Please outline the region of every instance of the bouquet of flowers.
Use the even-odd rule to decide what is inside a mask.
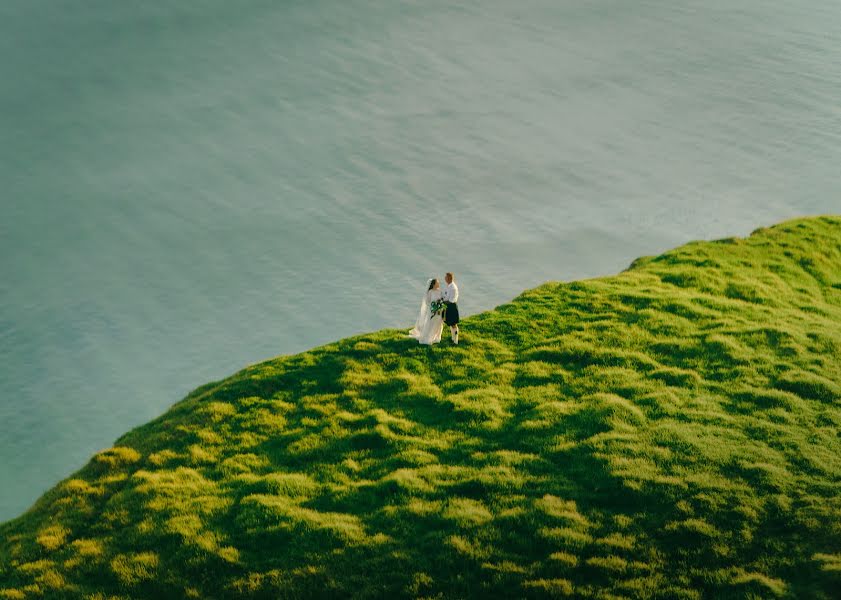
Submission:
[[[435,300],[431,302],[430,306],[431,316],[430,318],[434,317],[436,314],[441,313],[443,317],[443,313],[446,309],[446,302],[442,299],[438,299],[440,300]]]

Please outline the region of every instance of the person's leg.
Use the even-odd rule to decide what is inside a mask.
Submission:
[[[451,336],[453,343],[457,345],[458,343],[458,339],[459,331],[458,324],[456,324],[451,327]]]

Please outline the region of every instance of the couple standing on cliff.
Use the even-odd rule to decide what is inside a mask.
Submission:
[[[459,293],[453,274],[449,272],[445,275],[446,285],[442,288],[437,278],[429,279],[428,287],[421,304],[420,312],[414,327],[408,334],[423,344],[434,344],[440,342],[444,323],[450,327],[452,342],[457,345],[459,333],[458,323],[459,323],[458,301]]]

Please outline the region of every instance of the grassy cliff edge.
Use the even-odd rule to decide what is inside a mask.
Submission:
[[[227,379],[198,388],[161,417],[126,434],[77,473],[48,492],[24,515],[0,526],[0,598],[86,598],[531,597],[654,598],[837,597],[841,588],[841,217],[815,217],[758,230],[747,238],[691,243],[658,257],[644,257],[616,276],[569,283],[546,283],[495,309],[463,320],[461,346],[422,347],[397,330],[381,331],[253,365]]]

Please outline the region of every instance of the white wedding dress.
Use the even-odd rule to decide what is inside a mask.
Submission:
[[[416,339],[422,344],[433,344],[440,343],[443,326],[443,318],[440,312],[433,316],[431,313],[431,302],[441,299],[442,293],[440,289],[427,291],[422,301],[420,311],[414,327],[409,333],[410,336]]]

